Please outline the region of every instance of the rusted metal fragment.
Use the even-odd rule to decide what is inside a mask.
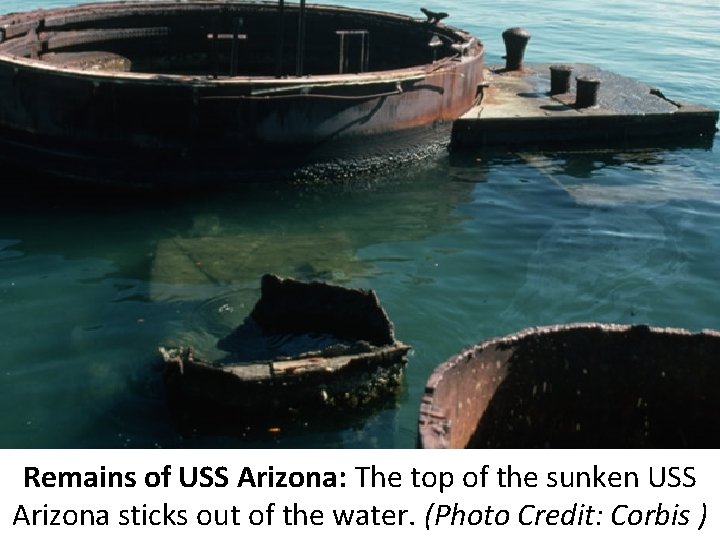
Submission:
[[[714,387],[720,375],[720,333],[713,331],[694,333],[680,329],[602,324],[573,324],[528,329],[516,334],[490,340],[468,349],[440,365],[429,378],[420,411],[419,443],[422,448],[549,447],[589,448],[606,447],[717,447],[720,442],[720,422],[716,413],[720,398]]]
[[[98,51],[88,51],[90,52],[70,53],[50,53],[43,55],[42,59],[49,63],[63,67],[87,70],[108,71],[130,71],[132,66],[129,59],[120,55],[113,53]]]
[[[376,346],[392,344],[394,340],[393,326],[374,292],[331,285],[319,282],[306,283],[291,279],[281,279],[276,276],[268,274],[263,276],[261,284],[261,297],[250,315],[268,333],[282,333],[300,334],[312,332],[325,332],[344,339],[365,340]]]
[[[395,339],[392,324],[372,291],[345,288],[317,282],[306,283],[266,274],[262,279],[261,298],[247,321],[218,344],[228,354],[214,363],[199,358],[192,346],[161,348],[169,397],[173,406],[182,410],[189,406],[213,407],[241,413],[248,418],[275,419],[342,411],[361,408],[395,395],[400,386],[409,346]],[[267,359],[267,342],[296,340],[305,345],[306,336],[331,335],[334,342],[317,350],[304,350],[290,356],[279,354]],[[249,342],[249,338],[262,343]]]
[[[105,43],[120,40],[130,40],[151,37],[166,36],[170,33],[170,29],[166,27],[147,27],[143,28],[122,28],[95,30],[81,30],[69,32],[44,32],[39,36],[40,40],[46,42],[48,49],[61,49],[83,45],[90,45],[96,43]]]

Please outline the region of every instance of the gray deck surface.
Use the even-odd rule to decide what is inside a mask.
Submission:
[[[570,93],[550,96],[550,64],[529,64],[520,71],[506,71],[498,66],[486,68],[485,75],[486,86],[479,104],[473,107],[455,122],[453,137],[453,147],[477,147],[509,144],[518,145],[548,142],[608,142],[618,138],[622,142],[643,137],[682,135],[697,135],[712,138],[718,118],[718,112],[707,107],[665,97],[662,92],[636,80],[587,64],[569,64],[573,68]],[[597,106],[579,109],[575,107],[575,79],[579,76],[590,76],[601,80]]]

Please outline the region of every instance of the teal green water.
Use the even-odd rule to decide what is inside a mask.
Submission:
[[[7,188],[15,179],[5,177],[0,206],[0,447],[233,447],[237,446],[406,447],[415,445],[418,407],[426,379],[436,365],[469,344],[531,326],[578,321],[598,321],[720,329],[720,155],[717,138],[713,147],[481,156],[441,157],[409,171],[320,189],[278,184],[246,187],[229,194],[184,200],[135,202],[108,198],[89,204],[79,196]],[[165,405],[156,347],[178,339],[190,339],[208,348],[242,320],[256,299],[260,275],[266,271],[375,289],[395,324],[398,337],[413,346],[405,386],[397,404],[345,425],[312,426],[298,432],[267,435],[222,436],[179,432]],[[542,62],[591,62],[660,87],[668,96],[720,107],[720,4],[715,0],[587,3],[551,0],[542,3],[502,0],[488,5],[466,0],[427,4],[451,13],[449,21],[480,36],[488,47],[488,62],[501,62],[503,29],[522,25],[533,33],[526,60]],[[416,14],[415,2],[355,0],[347,4]],[[2,11],[61,4],[36,0],[3,0]]]

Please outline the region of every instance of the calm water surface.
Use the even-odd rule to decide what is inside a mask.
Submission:
[[[415,444],[418,405],[426,378],[437,364],[469,344],[529,326],[578,321],[598,321],[720,329],[720,160],[717,137],[712,147],[446,157],[379,179],[315,189],[286,185],[248,186],[233,193],[188,200],[134,202],[106,197],[89,204],[78,196],[7,187],[18,180],[4,173],[0,206],[0,447],[211,447],[224,446],[407,447]],[[397,337],[413,345],[405,388],[397,404],[345,425],[314,426],[296,433],[213,435],[179,431],[165,405],[156,347],[187,338],[208,348],[242,321],[255,301],[262,272],[322,279],[376,290],[396,326]],[[501,62],[503,29],[524,26],[533,34],[526,59],[540,62],[591,62],[659,86],[668,96],[720,107],[720,5],[717,0],[585,2],[550,0],[544,2],[449,0],[428,5],[451,13],[449,21],[483,38],[490,62]],[[354,0],[349,5],[418,14],[418,2]],[[66,2],[34,0],[1,0],[0,12],[58,5]]]

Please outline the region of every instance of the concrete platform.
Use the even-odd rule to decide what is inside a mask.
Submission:
[[[506,71],[500,66],[489,66],[485,71],[486,86],[479,97],[479,103],[454,122],[452,137],[452,149],[474,149],[500,146],[528,148],[532,147],[565,146],[569,144],[614,146],[629,146],[662,139],[676,141],[684,138],[707,141],[707,146],[712,144],[718,120],[718,111],[705,106],[688,103],[668,98],[660,91],[638,81],[586,64],[566,64],[573,68],[570,93],[550,96],[550,64],[528,64],[520,71]],[[575,108],[575,79],[579,76],[589,76],[600,79],[597,106],[586,108]]]

